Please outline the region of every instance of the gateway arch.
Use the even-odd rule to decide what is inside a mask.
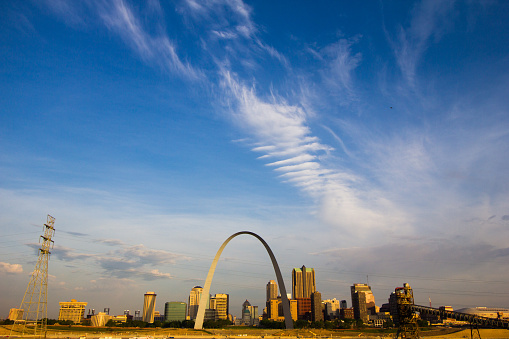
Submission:
[[[276,259],[272,251],[266,242],[258,235],[252,232],[246,231],[241,231],[232,235],[225,241],[217,252],[208,272],[200,301],[195,324],[194,329],[203,329],[203,324],[207,300],[210,293],[211,282],[219,259],[222,252],[228,243],[234,238],[240,235],[245,234],[250,235],[258,239],[265,247],[269,255],[273,265],[279,287],[282,300],[283,311],[285,320],[286,329],[293,329],[293,321],[291,317],[290,306],[282,276]]]

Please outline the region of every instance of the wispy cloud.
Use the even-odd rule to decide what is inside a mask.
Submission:
[[[81,26],[85,25],[85,21],[83,16],[83,12],[85,8],[84,4],[79,2],[74,2],[66,0],[45,0],[44,3],[53,13],[61,18],[65,21],[67,25],[74,26]]]
[[[270,98],[271,102],[260,99],[252,88],[248,88],[240,83],[231,73],[225,71],[223,86],[237,102],[233,107],[233,115],[241,126],[245,128],[256,140],[255,151],[264,153],[262,159],[278,159],[268,164],[287,182],[296,186],[316,200],[319,204],[319,214],[323,221],[340,228],[353,235],[364,236],[373,231],[382,232],[398,229],[403,231],[409,228],[405,224],[407,219],[397,206],[384,196],[383,192],[367,187],[361,178],[325,164],[333,148],[321,142],[312,132],[307,123],[308,116],[301,106],[288,104],[285,100],[274,95]]]
[[[196,70],[188,63],[182,61],[178,54],[174,43],[162,32],[157,35],[151,35],[144,28],[142,24],[129,5],[122,0],[115,0],[115,1],[98,6],[98,13],[104,24],[112,31],[119,35],[124,41],[128,45],[139,54],[142,59],[148,63],[156,64],[165,70],[171,73],[177,74],[186,78],[195,80],[202,77],[201,72]]]
[[[135,9],[129,5],[127,1],[121,0],[108,1],[94,0],[84,3],[61,0],[45,2],[46,6],[69,25],[74,26],[84,24],[88,15],[97,15],[102,23],[112,32],[116,34],[144,61],[150,65],[159,67],[169,73],[177,75],[190,80],[198,80],[203,78],[203,74],[189,63],[183,60],[178,54],[176,45],[168,36],[163,27],[156,28],[156,33],[152,33],[146,28]],[[148,22],[160,24],[162,20],[162,10],[158,2],[151,1],[146,4],[148,9],[145,14],[153,16],[153,20],[148,20]]]
[[[208,51],[214,54],[210,57],[220,63],[227,63],[231,65],[237,62],[244,67],[250,69],[255,69],[259,66],[257,59],[268,56],[276,60],[285,67],[289,69],[289,62],[286,57],[275,48],[267,44],[260,37],[260,33],[258,28],[251,18],[251,8],[241,0],[218,0],[202,2],[198,2],[193,0],[186,0],[186,6],[181,12],[188,14],[194,20],[196,24],[204,25],[206,23],[204,27],[209,33],[209,40],[207,44],[215,43],[215,40],[222,40],[221,44],[214,52]]]
[[[388,39],[392,44],[398,65],[408,85],[414,87],[416,84],[416,68],[419,61],[429,45],[431,38],[438,41],[451,19],[451,11],[454,7],[454,1],[423,1],[415,6],[410,26],[405,28],[400,26],[398,31],[397,38],[393,39],[388,34]]]
[[[362,57],[361,53],[354,53],[352,50],[352,46],[356,43],[359,38],[345,39],[341,39],[337,42],[327,46],[321,50],[321,58],[325,63],[326,69],[322,71],[322,76],[335,95],[340,98],[341,102],[346,103],[358,99],[355,93],[352,76],[355,69],[357,68],[361,61]]]

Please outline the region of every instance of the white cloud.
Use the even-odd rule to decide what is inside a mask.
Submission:
[[[416,67],[422,55],[428,47],[429,41],[433,36],[437,42],[445,28],[449,23],[451,19],[451,11],[454,6],[454,1],[423,1],[416,5],[413,11],[413,16],[410,27],[406,28],[400,27],[396,43],[390,37],[389,40],[392,43],[397,62],[404,77],[409,85],[413,87],[416,85]]]
[[[323,55],[322,60],[325,60],[326,64],[326,71],[322,71],[322,75],[326,82],[330,87],[333,92],[342,102],[347,103],[352,100],[358,100],[354,90],[354,86],[352,78],[353,71],[357,68],[362,58],[361,53],[352,53],[352,47],[357,39],[340,39],[339,41],[326,47],[321,51]]]
[[[302,107],[288,104],[284,100],[273,95],[270,102],[264,101],[257,96],[254,89],[250,89],[241,84],[228,72],[224,72],[224,87],[238,103],[233,106],[233,115],[241,126],[254,137],[257,146],[252,150],[265,153],[261,158],[279,158],[268,164],[277,172],[284,172],[280,177],[289,183],[298,187],[319,203],[318,213],[322,221],[346,231],[353,236],[368,236],[374,234],[388,234],[396,230],[403,232],[411,232],[407,216],[380,191],[373,187],[369,187],[360,177],[341,171],[325,162],[329,158],[328,154],[334,150],[330,146],[323,144],[312,132],[307,123],[308,116]]]
[[[104,6],[98,6],[99,15],[106,26],[111,30],[116,33],[147,62],[156,64],[168,71],[190,79],[199,79],[202,75],[189,64],[182,62],[177,53],[175,46],[165,34],[161,33],[157,36],[152,36],[143,28],[141,23],[128,5],[123,0],[116,0]]]
[[[11,264],[3,262],[0,262],[0,273],[5,273],[18,274],[23,272],[23,270],[22,265],[18,264]]]

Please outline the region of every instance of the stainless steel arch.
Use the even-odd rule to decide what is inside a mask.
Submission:
[[[234,238],[240,235],[245,234],[250,235],[258,239],[265,247],[271,259],[279,286],[281,295],[286,328],[289,329],[293,329],[293,321],[291,317],[290,306],[289,300],[288,300],[284,283],[277,261],[272,251],[266,242],[258,235],[252,232],[246,231],[241,231],[232,235],[225,241],[217,252],[208,273],[200,301],[194,328],[199,329],[203,329],[203,324],[207,299],[210,293],[210,288],[215,269],[221,254],[226,245]]]

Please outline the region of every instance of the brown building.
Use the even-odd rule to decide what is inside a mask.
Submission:
[[[323,311],[322,306],[321,293],[317,291],[311,294],[311,320],[314,321],[323,321]]]
[[[354,319],[354,309],[352,308],[341,308],[340,311],[340,319]]]
[[[296,298],[297,302],[297,311],[298,319],[311,320],[311,298]]]

